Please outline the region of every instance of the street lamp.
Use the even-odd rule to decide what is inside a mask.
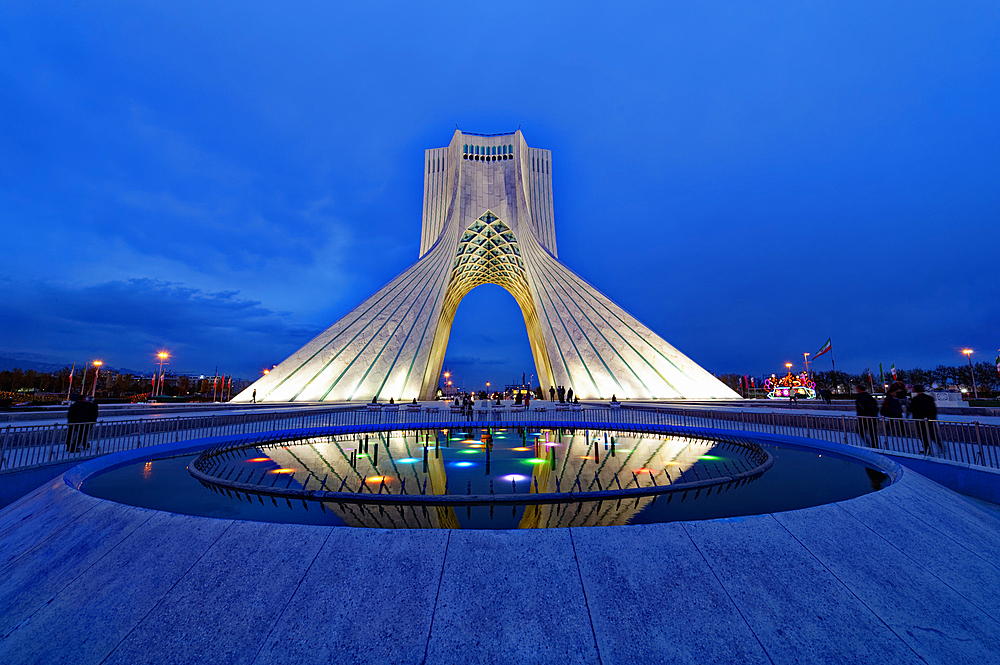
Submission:
[[[96,360],[92,362],[95,367],[95,375],[94,382],[92,390],[92,397],[96,398],[96,390],[97,382],[99,375],[99,371],[104,361]]]
[[[793,363],[789,362],[786,362],[785,365],[790,374]]]
[[[971,360],[971,356],[974,350],[971,349],[963,349],[962,353],[966,355],[968,358],[970,366],[970,372],[972,375],[972,379],[974,391],[974,398],[978,400],[978,394],[977,387],[974,374],[974,368]]]
[[[159,378],[159,391],[157,392],[154,386],[154,395],[163,394],[163,373],[162,369],[165,362],[169,356],[168,352],[164,351],[159,351],[156,355],[159,360],[158,376]]]

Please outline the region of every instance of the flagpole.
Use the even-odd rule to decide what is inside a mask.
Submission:
[[[69,386],[67,390],[67,396],[66,398],[69,402],[71,395],[72,387],[75,370],[75,363],[74,361],[69,378]]]

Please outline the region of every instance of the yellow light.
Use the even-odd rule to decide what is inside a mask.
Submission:
[[[96,361],[93,361],[93,365],[100,367],[102,364],[103,366],[103,361],[98,360],[94,360]]]
[[[390,477],[382,476],[374,476],[370,477],[367,477],[365,481],[367,483],[380,483],[384,481],[388,483],[391,479]]]
[[[168,353],[164,351],[161,351],[157,353],[157,357],[161,359],[165,359],[169,357]]]
[[[265,375],[269,374],[270,370],[266,369],[265,369],[261,372]]]
[[[517,448],[512,448],[513,451],[528,451],[532,449],[525,447],[515,447]]]
[[[973,351],[972,349],[964,349],[963,348],[962,353],[966,355],[970,355],[974,352]]]
[[[257,457],[259,458],[254,458],[246,460],[249,462],[265,462],[270,461],[270,458],[266,457]]]
[[[269,473],[280,474],[284,474],[293,473],[297,470],[290,468],[281,468],[269,471]]]

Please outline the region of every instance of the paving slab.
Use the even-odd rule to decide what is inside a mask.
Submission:
[[[474,663],[600,663],[579,571],[574,557],[569,529],[514,531],[452,531],[450,538],[427,650],[427,664]]]
[[[125,665],[172,663],[218,663],[235,664],[252,662],[278,617],[282,613],[330,532],[330,528],[255,522],[234,522],[188,572],[119,645],[104,662]]]
[[[914,472],[907,471],[902,482],[895,484],[884,490],[886,497],[934,529],[963,544],[989,561],[1000,561],[1000,530],[994,517],[973,503]]]
[[[72,663],[81,665],[101,663],[121,641],[186,573],[232,523],[227,521],[199,519],[167,513],[156,513],[40,609],[23,622],[0,643],[0,663]]]
[[[108,502],[99,502],[95,507],[72,520],[53,537],[43,539],[27,552],[0,570],[0,578],[4,581],[0,587],[0,636],[5,638],[23,621],[37,611],[80,576],[137,528],[153,516],[154,511]],[[36,533],[30,527],[28,533]]]
[[[929,661],[968,665],[1000,661],[1000,624],[966,600],[930,572],[902,553],[835,504],[806,510],[775,514],[775,518],[869,608],[918,654]]]
[[[337,663],[345,664],[419,663],[423,661],[449,534],[447,530],[392,530],[335,528],[324,545],[254,661],[262,665],[292,664],[301,665]]]
[[[648,526],[577,528],[571,530],[603,665],[624,665],[689,662],[694,663],[771,663],[761,645],[681,525],[673,523]]]
[[[39,544],[44,539],[53,537],[58,530],[98,504],[99,500],[71,489],[59,478],[36,490],[37,496],[29,500],[20,500],[0,512],[0,569]]]
[[[837,505],[872,530],[918,565],[925,569],[996,620],[1000,619],[1000,597],[995,586],[1000,578],[1000,561],[989,561],[966,547],[966,544],[950,538],[934,527],[919,519],[880,493],[872,493]]]
[[[880,664],[919,662],[913,651],[770,515],[700,522],[686,522],[682,525],[730,596],[774,663],[828,663],[833,664],[870,662],[876,653]]]

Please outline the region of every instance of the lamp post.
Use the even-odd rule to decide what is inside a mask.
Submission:
[[[968,357],[970,368],[970,372],[972,376],[972,380],[974,391],[974,398],[978,400],[978,394],[977,387],[974,374],[974,368],[971,360],[971,356],[974,350],[971,349],[963,349],[962,352],[964,354]]]
[[[91,395],[96,400],[96,390],[97,382],[99,375],[100,368],[104,362],[100,360],[96,360],[92,362],[95,367],[95,373],[94,382]]]
[[[804,357],[804,365],[806,374],[808,375],[809,371],[809,365],[808,356],[812,354],[808,353],[803,353]]]
[[[158,372],[159,382],[158,391],[154,389],[154,393],[157,395],[163,394],[163,373],[162,369],[165,362],[168,357],[169,359],[169,355],[166,351],[161,351],[157,353],[157,357],[159,360],[159,365]]]

